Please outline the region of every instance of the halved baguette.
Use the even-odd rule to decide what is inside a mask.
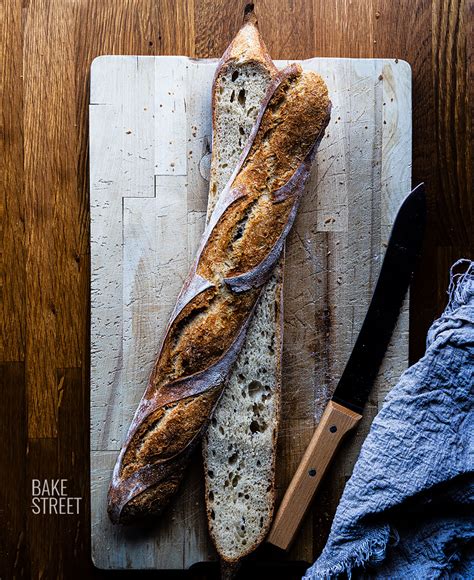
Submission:
[[[159,515],[178,488],[192,453],[205,431],[221,395],[227,378],[243,344],[249,324],[262,291],[281,255],[285,239],[293,223],[316,150],[329,120],[330,103],[325,82],[313,72],[304,72],[294,63],[280,72],[270,87],[242,155],[215,207],[202,237],[196,258],[170,319],[157,360],[115,466],[108,495],[108,513],[114,523],[128,523],[140,518]]]
[[[271,523],[275,498],[275,467],[277,436],[280,410],[280,392],[281,382],[283,258],[263,290],[248,330],[246,340],[229,376],[226,387],[214,414],[203,442],[208,522],[210,535],[221,558],[227,562],[236,562],[255,549],[265,537]],[[239,159],[247,141],[268,88],[277,74],[277,70],[270,58],[257,29],[255,18],[249,16],[221,60],[214,79],[212,100],[213,112],[213,137],[210,188],[208,207],[209,216]]]

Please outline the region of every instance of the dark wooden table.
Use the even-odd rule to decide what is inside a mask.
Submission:
[[[0,578],[100,578],[112,575],[94,569],[90,561],[89,498],[89,285],[88,102],[90,62],[99,54],[178,55],[218,57],[240,26],[246,0],[3,0],[1,7],[3,92],[2,97],[2,248],[1,315],[2,339],[0,359],[2,380],[0,480]],[[396,57],[407,60],[413,68],[413,182],[426,181],[429,195],[429,226],[422,261],[412,289],[410,353],[413,362],[423,354],[426,330],[445,305],[449,266],[457,257],[473,257],[472,130],[472,88],[469,77],[473,62],[472,34],[468,37],[474,10],[473,0],[255,0],[255,5],[263,35],[273,58],[346,57]],[[83,497],[79,516],[33,515],[31,508],[31,478],[68,478],[68,495]]]

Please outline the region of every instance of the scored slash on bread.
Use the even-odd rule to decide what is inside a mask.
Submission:
[[[108,494],[108,513],[114,523],[128,523],[142,518],[160,514],[178,488],[193,450],[203,434],[222,393],[226,378],[243,344],[250,321],[265,283],[269,279],[282,251],[285,238],[293,222],[316,149],[329,120],[330,106],[326,85],[319,76],[311,72],[303,73],[299,65],[290,65],[272,82],[239,162],[216,204],[202,238],[196,259],[168,324],[159,355],[115,466]]]
[[[281,258],[270,279],[265,285],[249,326],[244,344],[230,373],[222,396],[203,440],[203,450],[207,514],[210,535],[221,559],[229,563],[235,563],[257,548],[268,532],[272,520],[275,498],[275,465],[280,406],[283,305],[283,258]],[[219,62],[214,79],[212,96],[213,142],[208,207],[208,217],[238,162],[271,82],[277,77],[278,70],[273,63],[259,34],[253,13],[247,19]]]

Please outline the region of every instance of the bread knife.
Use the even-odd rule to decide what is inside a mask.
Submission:
[[[355,427],[362,417],[363,410],[387,348],[415,268],[417,258],[421,251],[426,215],[425,184],[420,184],[405,198],[396,216],[379,276],[365,319],[351,354],[333,395],[326,408],[280,505],[266,542],[285,550],[289,548],[314,495],[344,436]]]

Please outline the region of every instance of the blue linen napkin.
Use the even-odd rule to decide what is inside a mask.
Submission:
[[[398,579],[474,578],[474,418],[472,410],[474,375],[474,262],[462,259],[452,267],[449,304],[440,318],[434,322],[428,333],[426,353],[420,361],[405,372],[387,397],[381,410],[374,421],[338,507],[327,544],[318,560],[306,572],[304,580],[353,577]],[[468,267],[463,275],[453,275],[454,268],[462,264]]]

